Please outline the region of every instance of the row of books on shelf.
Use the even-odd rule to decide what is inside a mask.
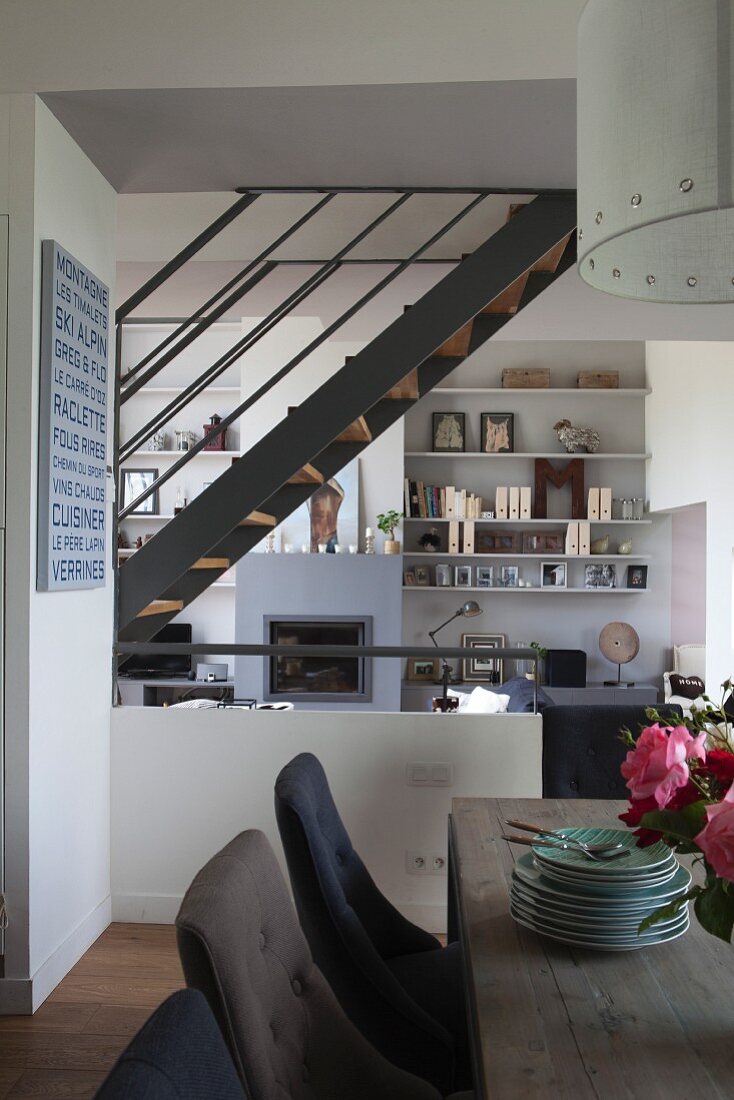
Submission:
[[[406,478],[404,485],[404,499],[405,515],[410,518],[434,518],[477,519],[482,518],[483,498],[464,489],[460,489],[453,486],[436,486],[426,485],[420,480],[416,481]]]

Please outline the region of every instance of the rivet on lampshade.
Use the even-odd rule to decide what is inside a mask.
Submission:
[[[588,284],[619,296],[668,303],[734,302],[734,139],[732,131],[734,0],[588,0],[578,27],[578,177],[579,273]]]

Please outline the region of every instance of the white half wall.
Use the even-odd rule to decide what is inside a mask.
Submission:
[[[41,240],[55,239],[114,290],[116,194],[44,105],[32,96],[15,96],[0,103],[0,116],[9,115],[10,172],[7,207],[10,221],[8,360],[7,502],[6,683],[6,889],[9,917],[5,957],[5,979],[0,982],[0,1012],[5,1008],[6,982],[14,1010],[29,1011],[41,1002],[109,922],[109,720],[111,687],[112,588],[37,594],[35,590],[41,262]]]
[[[264,830],[285,868],[274,815],[272,790],[279,770],[299,752],[313,752],[323,763],[338,807],[355,846],[380,887],[402,912],[435,932],[445,929],[446,875],[413,875],[406,872],[406,851],[447,854],[447,818],[453,796],[540,797],[541,791],[542,719],[534,715],[444,716],[429,714],[349,714],[304,712],[189,711],[118,707],[112,714],[112,919],[137,922],[171,922],[196,871],[231,838],[248,827]],[[455,777],[452,787],[418,788],[405,783],[408,761],[450,762]]]
[[[734,596],[732,577],[734,545],[734,512],[731,505],[731,471],[734,464],[734,438],[731,431],[730,412],[734,398],[734,374],[731,367],[732,349],[731,342],[652,342],[647,345],[647,373],[652,392],[646,402],[646,441],[652,457],[648,465],[648,496],[651,511],[669,511],[696,504],[705,503],[706,541],[706,680],[708,693],[716,701],[719,685],[733,673],[734,664],[732,600]],[[723,315],[729,316],[729,307],[718,307]]]

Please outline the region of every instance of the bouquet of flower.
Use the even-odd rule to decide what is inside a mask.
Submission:
[[[646,711],[651,722],[635,740],[629,730],[623,730],[623,740],[631,747],[620,769],[631,794],[630,809],[619,817],[628,825],[635,826],[639,846],[646,846],[661,840],[681,854],[694,854],[705,870],[704,884],[692,886],[685,895],[658,909],[643,921],[639,930],[643,931],[658,921],[675,915],[691,899],[700,924],[712,934],[730,943],[734,924],[734,752],[727,704],[733,682],[725,681],[723,705],[715,708],[705,696],[705,708],[695,710],[678,725],[672,726],[653,709]]]

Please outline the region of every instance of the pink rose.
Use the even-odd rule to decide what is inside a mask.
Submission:
[[[734,786],[732,786],[721,802],[706,807],[707,824],[694,840],[718,876],[734,882]]]
[[[665,728],[657,724],[642,730],[634,750],[629,751],[621,768],[621,773],[626,780],[633,801],[654,797],[658,808],[663,808],[669,803],[676,790],[686,785],[689,779],[688,759],[705,760],[705,732],[694,739],[686,727]]]

